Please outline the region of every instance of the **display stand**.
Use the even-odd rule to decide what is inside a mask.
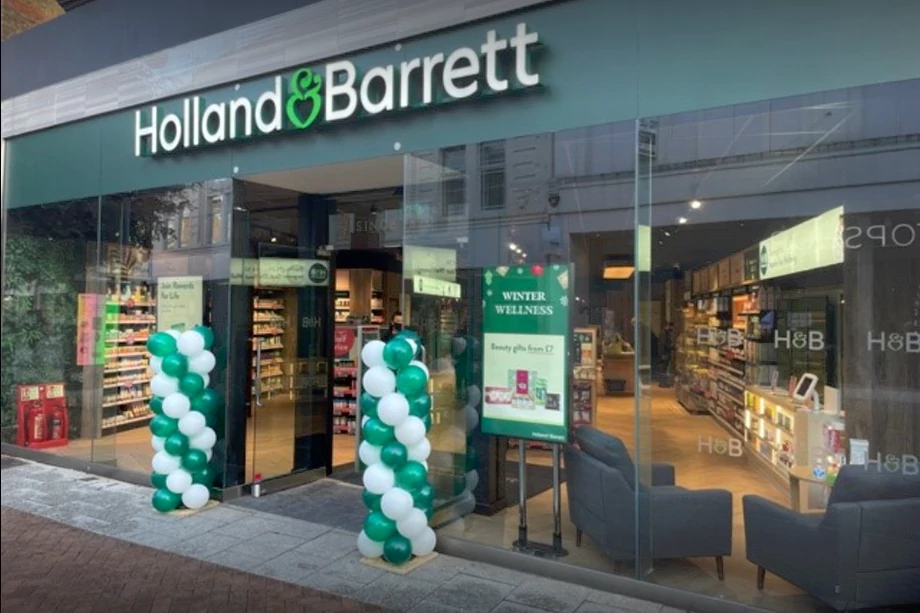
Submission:
[[[572,424],[575,427],[583,425],[594,425],[596,420],[597,408],[598,350],[598,330],[595,326],[574,329],[574,344],[572,354],[573,359]]]
[[[527,520],[526,463],[527,446],[522,444],[519,448],[519,517],[518,538],[513,544],[514,550],[523,553],[540,557],[556,559],[568,556],[568,551],[562,547],[560,451],[560,445],[552,444],[553,464],[553,544],[542,543],[529,540]]]

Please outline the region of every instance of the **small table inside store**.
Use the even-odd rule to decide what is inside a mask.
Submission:
[[[789,469],[788,473],[789,475],[791,506],[794,511],[802,513],[806,513],[823,512],[824,509],[810,508],[808,504],[809,492],[809,486],[814,485],[819,485],[824,487],[824,498],[826,499],[830,489],[830,485],[822,478],[820,479],[814,476],[811,467],[807,466],[796,466]]]

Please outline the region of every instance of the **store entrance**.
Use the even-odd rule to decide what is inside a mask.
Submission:
[[[234,214],[234,279],[242,277],[244,299],[235,299],[234,321],[241,322],[236,335],[234,359],[246,352],[247,371],[235,373],[245,382],[249,392],[236,398],[245,403],[245,482],[258,483],[263,494],[331,475],[349,480],[359,474],[356,441],[359,435],[360,349],[368,340],[386,335],[389,324],[401,315],[402,275],[402,219],[401,158],[361,163],[320,169],[303,169],[250,177],[236,182]]]

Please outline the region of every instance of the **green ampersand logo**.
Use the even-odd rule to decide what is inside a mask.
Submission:
[[[298,129],[304,129],[310,126],[318,118],[322,105],[322,99],[320,94],[323,79],[321,75],[313,73],[312,69],[304,68],[295,72],[290,79],[291,92],[286,100],[286,114],[290,122]],[[309,112],[305,117],[301,115],[301,109],[305,102],[309,102]]]

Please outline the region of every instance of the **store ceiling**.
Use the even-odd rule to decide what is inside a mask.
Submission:
[[[402,155],[392,156],[317,167],[312,167],[240,177],[244,180],[302,193],[323,194],[335,194],[401,186],[403,182],[404,159]]]

